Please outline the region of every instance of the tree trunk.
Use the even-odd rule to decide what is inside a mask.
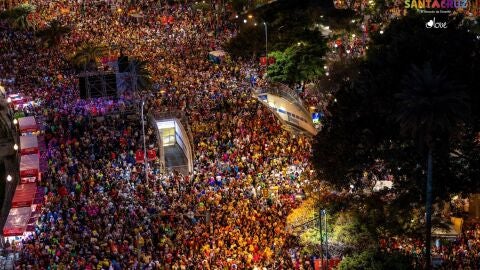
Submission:
[[[425,241],[426,255],[425,257],[426,261],[425,269],[431,269],[431,235],[432,223],[431,219],[432,213],[432,160],[432,150],[430,146],[428,150],[427,173],[426,196],[426,237]]]

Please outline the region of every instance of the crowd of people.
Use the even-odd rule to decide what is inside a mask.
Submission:
[[[73,1],[33,1],[37,8],[38,16],[45,24],[54,19],[72,27],[72,32],[55,48],[46,48],[29,32],[14,31],[4,26],[1,31],[0,71],[8,92],[21,92],[32,97],[36,104],[32,113],[42,118],[44,124],[42,128],[47,146],[48,170],[41,178],[47,199],[34,234],[17,245],[21,253],[18,269],[262,269],[311,269],[313,265],[308,257],[303,257],[295,251],[295,241],[289,238],[285,228],[286,217],[303,193],[301,181],[311,176],[309,139],[286,132],[272,113],[253,96],[248,77],[259,72],[251,63],[234,62],[227,59],[217,66],[208,61],[207,54],[235,34],[235,26],[209,12],[196,11],[188,4],[150,8],[154,1],[136,4],[134,12],[143,14],[141,20],[130,18],[128,5],[121,3],[96,5],[89,3],[85,6]],[[79,98],[76,75],[68,60],[78,47],[85,42],[96,44],[120,45],[125,54],[148,62],[157,91],[148,93],[146,109],[151,112],[183,110],[189,121],[194,140],[194,170],[188,174],[163,170],[158,159],[149,162],[148,171],[135,158],[135,151],[142,149],[142,135],[138,113],[127,109],[134,105],[139,96],[123,97],[115,101],[100,99],[86,101]],[[157,143],[154,130],[150,127],[145,131],[148,148],[155,149]],[[160,16],[170,16],[174,19],[166,24],[161,21]],[[262,86],[264,82],[260,79],[256,85]]]

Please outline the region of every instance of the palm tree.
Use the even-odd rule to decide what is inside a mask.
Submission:
[[[431,248],[432,208],[432,188],[433,154],[435,149],[435,145],[439,137],[447,138],[453,133],[455,128],[465,117],[469,111],[466,94],[459,85],[452,82],[447,79],[444,71],[437,73],[433,71],[430,64],[427,63],[421,68],[413,66],[410,72],[403,78],[403,91],[396,95],[399,110],[396,119],[400,126],[402,134],[416,140],[421,150],[426,151],[427,155],[426,211],[426,269],[430,269]]]
[[[38,35],[42,40],[45,47],[52,47],[57,45],[62,37],[67,34],[72,30],[71,27],[67,26],[63,26],[58,20],[54,20],[49,23],[49,27],[46,28],[38,32]]]
[[[92,43],[87,43],[82,46],[75,54],[72,59],[72,62],[76,67],[83,68],[84,71],[91,70],[96,70],[97,66],[97,61],[100,57],[104,56],[107,52],[107,48],[101,44],[100,46],[91,44]]]
[[[152,83],[152,80],[150,72],[147,67],[148,62],[146,61],[139,60],[134,58],[135,59],[131,59],[129,63],[128,70],[130,72],[132,79],[132,88],[134,91],[137,90],[145,90],[149,89]]]
[[[28,4],[21,4],[11,9],[4,11],[0,13],[0,19],[5,20],[9,23],[11,27],[16,29],[23,30],[27,30],[31,28],[35,29],[35,25],[31,23],[28,17],[35,11],[35,6]]]

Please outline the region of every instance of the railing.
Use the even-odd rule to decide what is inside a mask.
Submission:
[[[188,166],[189,172],[193,171],[193,155],[194,151],[193,142],[193,136],[189,125],[188,120],[184,112],[180,111],[156,111],[150,112],[150,116],[154,122],[158,119],[176,119],[182,125],[179,125],[182,134],[186,137],[180,141],[183,143],[179,145],[185,153],[187,157]],[[161,150],[163,164],[165,164],[164,158],[163,145],[161,145]],[[158,131],[157,137],[161,137],[159,133],[158,128],[154,128]]]
[[[154,128],[157,140],[157,146],[159,153],[159,158],[161,166],[161,172],[164,173],[165,171],[165,157],[164,152],[163,143],[160,132],[157,127],[156,124],[155,118],[151,115],[147,116],[147,118],[150,123],[149,124]]]
[[[258,94],[267,93],[273,94],[281,97],[298,106],[305,115],[309,116],[310,114],[306,108],[306,107],[301,97],[293,90],[287,86],[282,84],[276,83],[274,84],[270,84],[270,86],[269,87],[265,89],[261,89],[257,90]]]

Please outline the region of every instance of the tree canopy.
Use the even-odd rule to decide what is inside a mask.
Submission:
[[[476,78],[480,71],[479,41],[459,17],[448,20],[448,29],[425,29],[426,16],[412,14],[391,23],[382,34],[374,36],[365,60],[358,64],[358,74],[347,83],[342,83],[339,91],[334,94],[336,102],[332,102],[328,107],[323,130],[317,134],[314,145],[313,160],[319,180],[326,182],[345,199],[327,203],[332,212],[349,211],[359,218],[373,239],[384,236],[405,235],[422,235],[425,195],[425,185],[427,166],[425,148],[418,147],[419,127],[427,123],[415,120],[420,112],[407,111],[408,106],[423,104],[428,107],[435,103],[434,114],[422,116],[437,118],[443,114],[462,116],[452,126],[450,117],[442,117],[441,126],[432,127],[431,140],[435,147],[433,155],[433,199],[437,202],[447,199],[451,194],[480,192],[480,144],[478,140],[480,128],[480,81]],[[393,180],[393,186],[391,190],[372,191],[378,180]],[[401,125],[403,117],[415,119],[408,125],[417,126],[415,130]],[[374,268],[352,268],[347,259],[343,269],[378,269]],[[378,256],[374,253],[361,255],[367,258]],[[437,226],[440,220],[433,219]],[[436,91],[443,95],[431,94]],[[465,102],[465,106],[456,106]]]
[[[272,81],[288,83],[291,84],[303,81],[310,81],[325,73],[323,56],[326,51],[326,46],[322,43],[311,44],[311,43],[300,42],[289,47],[284,51],[275,51],[268,55],[270,57],[274,57],[276,61],[274,64],[268,67],[268,76]]]
[[[36,27],[29,19],[29,15],[33,13],[36,8],[32,4],[25,3],[4,11],[0,13],[0,20],[5,20],[9,23],[11,27],[21,30],[25,30]]]
[[[328,109],[331,116],[325,119],[325,128],[318,134],[314,154],[314,159],[322,178],[339,187],[347,187],[355,181],[359,182],[365,172],[383,171],[395,176],[397,188],[402,185],[401,179],[407,181],[406,186],[422,188],[424,163],[422,155],[415,147],[413,141],[401,136],[400,127],[394,117],[402,104],[396,97],[403,89],[402,81],[411,76],[413,65],[422,66],[427,62],[431,63],[432,70],[436,75],[444,71],[447,81],[460,83],[463,87],[454,89],[454,95],[468,95],[471,111],[464,126],[456,130],[455,135],[442,143],[444,149],[436,154],[435,163],[446,165],[436,174],[443,179],[436,188],[438,195],[458,191],[466,187],[470,189],[479,187],[473,177],[463,177],[459,179],[455,175],[459,172],[452,167],[460,161],[449,155],[453,150],[472,141],[480,126],[480,95],[476,89],[480,89],[480,82],[475,78],[480,69],[478,49],[479,44],[475,36],[462,26],[460,18],[450,21],[448,29],[426,29],[424,25],[425,19],[420,15],[410,15],[402,19],[392,22],[383,35],[377,34],[372,42],[365,61],[360,64],[359,75],[352,83],[344,85],[335,95],[337,102],[331,103]],[[462,174],[474,169],[473,164],[463,169]],[[465,156],[466,152],[462,151],[461,157],[473,162],[472,157]]]

